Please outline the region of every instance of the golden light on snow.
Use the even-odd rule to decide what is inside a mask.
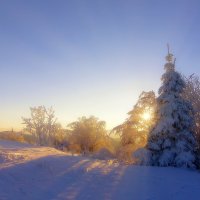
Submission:
[[[151,118],[151,113],[147,111],[142,114],[142,118],[147,121],[149,121]]]

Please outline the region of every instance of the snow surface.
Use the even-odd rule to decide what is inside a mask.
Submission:
[[[40,147],[5,141],[0,141],[0,200],[70,200],[74,199],[89,200],[147,200],[177,200],[200,199],[200,172],[186,169],[139,166],[131,166],[121,165],[111,160],[104,161],[80,156],[73,156],[69,154],[61,152],[53,148],[45,147]]]

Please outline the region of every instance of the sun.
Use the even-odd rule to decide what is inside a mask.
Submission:
[[[146,113],[145,111],[142,115],[142,117],[145,121],[149,121],[151,118],[151,113],[146,111]]]

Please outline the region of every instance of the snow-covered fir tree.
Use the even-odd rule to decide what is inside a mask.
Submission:
[[[167,166],[186,167],[195,168],[196,158],[196,142],[193,129],[194,127],[194,122],[193,109],[190,103],[183,98],[182,95],[185,87],[185,83],[180,74],[175,71],[175,61],[172,54],[168,52],[168,54],[166,57],[167,62],[164,67],[166,71],[162,76],[162,85],[158,92],[156,116],[156,124],[150,133],[148,138],[147,149],[150,150],[150,156],[151,154],[150,163],[152,165],[163,166]]]

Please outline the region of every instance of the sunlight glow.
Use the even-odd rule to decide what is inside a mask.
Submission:
[[[142,114],[142,118],[147,121],[149,121],[151,118],[151,113],[146,111],[147,112],[145,112]]]

